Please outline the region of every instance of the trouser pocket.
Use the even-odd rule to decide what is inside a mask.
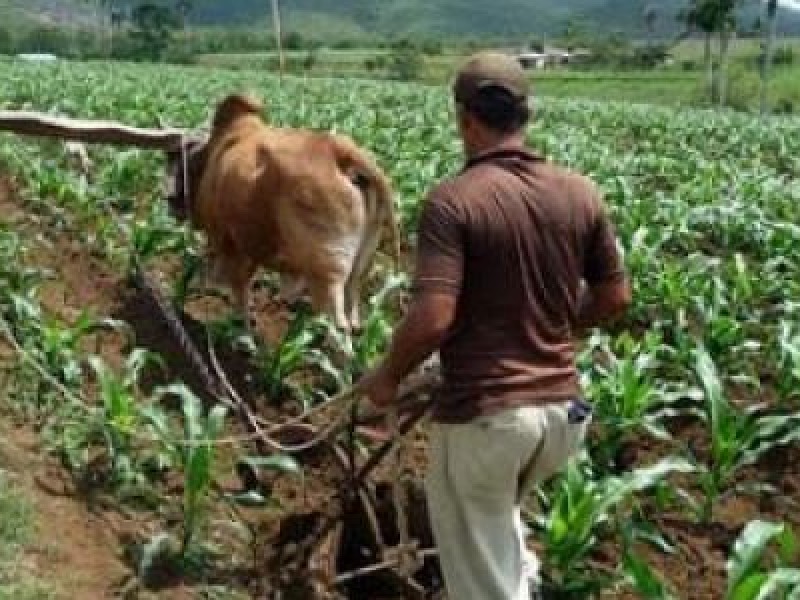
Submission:
[[[577,425],[582,424],[590,418],[593,412],[593,408],[588,402],[581,398],[577,398],[570,401],[567,410],[567,422],[571,425]]]
[[[591,405],[583,399],[575,398],[566,403],[549,405],[535,409],[539,411],[538,416],[541,420],[541,438],[529,462],[523,470],[520,488],[521,493],[525,493],[533,484],[542,482],[563,469],[566,465],[579,451],[585,439],[593,411]]]

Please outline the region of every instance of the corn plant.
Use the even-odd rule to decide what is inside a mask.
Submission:
[[[126,359],[119,372],[112,369],[98,356],[89,356],[88,361],[95,375],[100,403],[98,406],[68,405],[57,416],[48,433],[51,447],[62,452],[67,464],[73,471],[89,475],[86,470],[97,469],[99,460],[107,464],[109,482],[113,485],[133,483],[141,480],[137,452],[136,438],[141,429],[142,417],[140,412],[138,383],[142,372],[148,365],[159,360],[145,349],[135,349]],[[97,444],[102,444],[103,454],[97,455]]]
[[[651,489],[673,473],[691,473],[695,468],[686,461],[675,458],[661,460],[653,466],[636,469],[622,476],[609,476],[595,479],[585,465],[571,464],[549,493],[549,498],[544,496],[540,498],[545,507],[544,514],[536,520],[543,529],[543,540],[545,547],[545,563],[556,588],[570,597],[583,597],[608,585],[609,581],[591,572],[586,562],[603,535],[607,535],[622,524],[624,517],[617,512],[622,501],[629,500],[637,493]]]
[[[776,386],[780,399],[787,403],[800,398],[800,333],[789,321],[781,321],[780,325],[778,358],[776,362],[778,371]]]
[[[655,334],[646,336],[639,343],[625,333],[614,341],[615,352],[608,345],[607,339],[600,342],[601,348],[591,345],[585,351],[590,356],[601,351],[606,359],[596,366],[587,388],[587,393],[595,409],[595,419],[601,430],[600,439],[592,448],[593,457],[598,466],[605,469],[614,468],[618,455],[624,444],[641,431],[661,440],[669,440],[670,436],[661,423],[662,417],[677,412],[669,408],[669,399],[666,389],[656,381],[656,374],[660,362],[657,355],[661,346],[661,338]]]
[[[133,251],[131,259],[143,264],[155,257],[169,252],[182,251],[188,243],[187,235],[184,230],[175,226],[174,222],[160,212],[153,210],[147,216],[146,220],[138,220],[124,227],[126,236],[130,241]]]
[[[89,361],[98,379],[100,396],[103,404],[103,412],[102,431],[114,473],[126,473],[132,470],[133,437],[139,430],[141,418],[139,413],[136,392],[141,373],[146,366],[157,359],[150,353],[142,349],[136,349],[129,355],[123,368],[122,377],[116,374],[97,356],[90,357]]]
[[[798,544],[797,537],[787,525],[757,520],[747,524],[735,542],[732,553],[727,562],[728,579],[725,600],[797,600],[800,596],[800,563],[798,563]],[[772,542],[777,546],[777,559],[773,569],[768,571],[767,549]]]
[[[627,528],[623,528],[625,543],[622,560],[622,569],[623,577],[631,588],[636,592],[638,597],[647,600],[677,600],[677,596],[645,560],[638,556],[631,542],[631,536],[627,532]]]
[[[160,447],[157,455],[160,469],[181,468],[183,475],[182,517],[182,533],[178,550],[172,549],[172,536],[166,530],[156,534],[142,550],[140,561],[140,577],[144,578],[158,561],[176,562],[185,567],[196,560],[198,555],[195,542],[202,527],[212,486],[216,454],[216,442],[223,431],[228,409],[223,405],[215,405],[205,415],[201,400],[183,383],[175,383],[157,390],[151,403],[142,410],[142,417],[146,424],[144,429],[153,435],[153,439]],[[167,415],[159,406],[159,402],[166,397],[177,397],[181,402],[182,431],[174,431]]]
[[[312,316],[308,307],[299,307],[294,313],[284,334],[275,346],[269,347],[263,344],[254,347],[254,363],[258,370],[259,379],[267,398],[277,403],[289,395],[300,400],[305,407],[311,402],[310,392],[289,379],[292,375],[312,365],[316,365],[335,373],[331,363],[316,345],[322,334],[320,327],[321,319]]]
[[[27,297],[36,290],[43,280],[45,274],[41,270],[24,264],[24,260],[26,253],[26,248],[20,236],[4,223],[0,223],[0,270],[1,298],[4,304],[12,294],[21,294]]]
[[[743,466],[753,464],[770,449],[800,440],[800,413],[785,415],[763,414],[763,407],[755,406],[744,409],[737,408],[726,398],[723,386],[715,365],[707,351],[700,347],[696,352],[696,373],[700,380],[704,398],[704,415],[711,439],[709,462],[701,471],[700,485],[704,495],[700,516],[705,523],[713,517],[713,507],[722,496],[742,490],[742,486],[732,485],[737,473]]]
[[[185,558],[201,524],[203,513],[212,482],[215,454],[215,441],[223,431],[228,409],[222,405],[216,405],[205,416],[200,399],[184,386],[172,386],[169,391],[180,396],[182,405],[184,444],[181,450],[182,466],[184,470],[183,516],[183,531],[180,554]]]

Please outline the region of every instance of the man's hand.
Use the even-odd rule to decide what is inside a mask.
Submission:
[[[457,296],[446,293],[424,293],[414,297],[404,318],[393,335],[387,355],[381,364],[366,374],[356,383],[355,390],[369,397],[371,404],[384,410],[396,401],[401,382],[428,357],[437,350],[445,338],[454,319]]]
[[[365,395],[374,406],[379,409],[384,410],[393,404],[397,397],[400,382],[395,378],[391,374],[386,368],[383,364],[366,373],[357,383],[355,387],[356,391]]]
[[[620,279],[581,288],[581,292],[577,331],[581,336],[590,328],[607,324],[622,315],[631,302],[631,288],[627,279]]]

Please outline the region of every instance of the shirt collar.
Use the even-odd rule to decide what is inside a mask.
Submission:
[[[464,170],[468,169],[479,164],[496,160],[511,159],[520,159],[524,161],[539,161],[543,160],[542,156],[533,150],[518,142],[511,142],[494,147],[480,153],[468,159],[465,165]]]

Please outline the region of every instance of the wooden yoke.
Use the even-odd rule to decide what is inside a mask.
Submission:
[[[183,140],[190,134],[186,130],[176,129],[154,129],[133,127],[112,121],[80,119],[50,115],[36,112],[0,110],[0,130],[25,135],[57,138],[82,142],[142,147],[167,151],[179,149]]]

